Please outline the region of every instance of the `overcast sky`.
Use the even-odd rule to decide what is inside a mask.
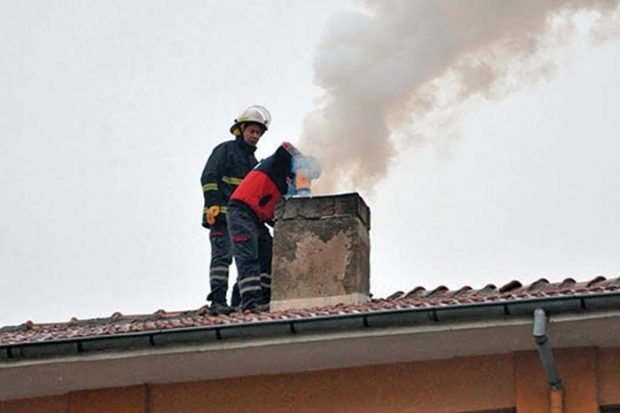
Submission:
[[[260,142],[257,157],[266,157],[285,139],[324,158],[326,193],[358,191],[372,210],[371,251],[371,293],[377,298],[416,287],[504,285],[515,278],[526,284],[543,277],[554,283],[568,277],[583,281],[599,276],[620,277],[620,104],[620,19],[616,1],[571,1],[587,9],[571,10],[528,24],[526,10],[513,10],[518,20],[481,19],[484,0],[462,0],[472,14],[457,24],[449,2],[382,2],[325,0],[129,1],[0,1],[0,314],[0,325],[106,317],[117,311],[130,314],[196,309],[203,305],[208,291],[209,233],[201,227],[202,199],[200,173],[214,145],[231,137],[227,130],[238,113],[251,104],[265,105],[273,115],[273,126]],[[378,65],[364,44],[380,37],[381,53]],[[506,0],[503,5],[547,5],[562,4],[559,0],[528,2]],[[437,22],[432,30],[395,31],[429,21]],[[330,124],[317,126],[308,120],[310,114],[323,113]],[[339,159],[356,176],[345,176],[332,159]],[[511,63],[499,71],[487,56]],[[395,9],[404,19],[390,23]],[[446,26],[458,34],[445,39]],[[465,37],[474,28],[485,35]],[[385,46],[404,43],[404,51]],[[445,3],[440,17],[434,4]],[[354,114],[332,119],[333,112]],[[475,70],[462,61],[476,61]],[[377,67],[387,71],[371,77]],[[409,54],[402,63],[395,57]]]

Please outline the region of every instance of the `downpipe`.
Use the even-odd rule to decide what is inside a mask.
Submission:
[[[546,333],[547,319],[546,313],[543,309],[539,308],[534,311],[533,334],[537,347],[539,356],[549,389],[550,401],[550,413],[562,413],[564,410],[564,391],[562,383]]]

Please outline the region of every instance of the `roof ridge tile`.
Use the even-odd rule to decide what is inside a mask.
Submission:
[[[436,298],[443,297],[450,290],[444,285],[440,285],[434,289],[425,296],[428,298]]]
[[[409,299],[413,297],[419,297],[424,295],[426,291],[425,287],[420,286],[418,286],[406,293],[404,297],[402,298]]]
[[[500,288],[498,292],[503,293],[515,290],[521,288],[523,285],[517,280],[513,280],[501,287]]]
[[[405,296],[405,294],[404,292],[399,290],[400,291],[397,291],[386,298],[384,299],[387,300],[392,300],[401,298]]]
[[[542,290],[547,289],[551,286],[550,285],[549,281],[545,278],[539,278],[539,279],[535,281],[525,288],[525,290],[530,291],[538,291]]]
[[[466,295],[468,295],[474,291],[471,286],[467,285],[463,286],[459,289],[453,292],[452,296],[455,297],[460,297]]]
[[[596,284],[597,284],[607,280],[606,279],[604,276],[600,275],[598,275],[598,276],[591,280],[587,283],[587,287],[590,288]]]

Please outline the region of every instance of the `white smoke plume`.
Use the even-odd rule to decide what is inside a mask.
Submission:
[[[315,83],[325,91],[315,111],[306,116],[300,147],[319,157],[323,168],[323,175],[316,183],[316,193],[327,193],[339,190],[372,191],[375,184],[387,174],[397,147],[423,143],[433,138],[429,129],[421,130],[415,123],[430,117],[443,107],[443,117],[439,120],[440,134],[448,133],[452,116],[456,116],[459,105],[473,96],[498,97],[537,77],[552,74],[555,69],[555,62],[545,58],[545,50],[561,47],[575,30],[574,15],[588,13],[595,22],[592,26],[606,28],[605,33],[598,33],[598,40],[618,35],[618,0],[361,0],[359,12],[348,12],[333,16],[320,41],[314,61]]]

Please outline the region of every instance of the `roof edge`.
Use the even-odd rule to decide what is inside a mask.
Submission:
[[[468,304],[461,304],[337,314],[291,319],[262,320],[252,322],[162,329],[106,335],[54,339],[32,342],[19,342],[0,344],[0,363],[9,363],[20,360],[44,359],[74,355],[89,354],[102,351],[119,351],[224,341],[274,337],[315,333],[333,333],[343,331],[367,330],[375,328],[402,327],[420,325],[432,326],[447,322],[461,322],[481,320],[499,320],[529,316],[538,308],[545,310],[551,318],[559,314],[583,314],[602,311],[620,309],[620,291],[582,295],[532,298],[515,301],[503,301]]]

